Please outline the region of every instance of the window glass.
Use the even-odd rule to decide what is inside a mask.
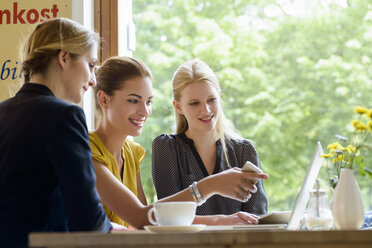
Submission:
[[[146,63],[153,72],[155,93],[153,101],[153,111],[144,128],[142,136],[134,139],[145,147],[147,154],[142,170],[144,189],[151,202],[154,196],[151,179],[151,143],[153,138],[162,133],[171,133],[174,121],[172,104],[171,83],[172,75],[179,65],[192,58],[199,58],[209,64],[220,80],[226,115],[240,132],[243,137],[253,140],[258,151],[263,170],[270,174],[270,179],[265,182],[265,188],[269,201],[269,211],[291,209],[304,177],[317,141],[321,141],[325,152],[328,144],[336,140],[335,134],[348,136],[351,129],[351,120],[356,117],[353,112],[354,106],[363,106],[371,109],[372,77],[372,6],[368,0],[349,1],[337,0],[318,1],[314,0],[264,0],[260,1],[190,0],[135,0],[133,4],[133,19],[136,26],[136,51],[132,54]],[[372,199],[371,178],[356,176],[363,195],[366,209],[372,209]],[[326,168],[322,168],[320,178],[322,188],[329,190]],[[369,156],[365,156],[365,163],[372,169],[372,156],[369,150]]]

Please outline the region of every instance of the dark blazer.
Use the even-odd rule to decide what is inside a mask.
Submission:
[[[95,187],[96,179],[91,157],[88,134],[84,112],[80,107],[57,99],[47,87],[38,84],[26,83],[14,97],[0,103],[0,247],[27,247],[27,237],[30,232],[69,231],[94,231],[107,232],[111,229],[111,225],[105,214]]]

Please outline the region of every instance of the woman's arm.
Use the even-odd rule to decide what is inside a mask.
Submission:
[[[239,201],[246,202],[251,196],[250,192],[256,192],[257,188],[252,184],[250,183],[250,179],[254,178],[267,179],[269,175],[265,174],[257,174],[243,171],[239,168],[233,168],[203,179],[197,183],[200,192],[204,199],[207,199],[216,194],[232,198]],[[245,212],[239,212],[229,215],[218,215],[196,216],[194,222],[196,224],[219,225],[228,225],[251,224],[257,224],[258,220],[256,215]],[[188,188],[174,195],[164,198],[159,201],[193,201],[189,190]]]
[[[101,202],[127,223],[134,227],[141,229],[144,226],[149,224],[147,217],[147,212],[152,206],[144,206],[136,196],[114,176],[108,168],[104,165],[100,163],[93,159],[93,162],[96,174],[97,180],[96,186],[99,194],[101,197]]]
[[[52,165],[58,180],[63,199],[63,206],[68,219],[68,226],[70,231],[98,231],[107,232],[111,229],[111,225],[99,200],[99,196],[96,189],[95,173],[91,161],[91,153],[89,145],[88,132],[85,118],[83,110],[79,106],[71,105],[64,112],[56,111],[61,116],[58,120],[55,118],[57,125],[55,126],[51,125],[50,134],[46,141],[45,154],[52,158]]]
[[[149,224],[147,217],[147,212],[152,206],[144,206],[135,195],[116,178],[112,174],[107,167],[93,160],[97,178],[97,189],[101,197],[101,201],[105,205],[126,222],[135,227],[140,229]],[[259,174],[244,172],[237,168],[233,168],[206,178],[197,183],[203,197],[206,199],[217,193],[225,196],[229,196],[235,199],[243,201],[247,200],[249,193],[242,188],[250,187],[249,178],[256,177],[263,179],[267,178],[267,174]],[[188,188],[187,188],[171,196],[165,198],[160,201],[193,201],[192,197]],[[213,216],[208,218],[200,216],[196,218],[196,223],[200,222],[207,223],[207,222],[214,223],[219,219],[228,218],[225,216],[220,216],[217,218]]]
[[[221,172],[207,177],[201,180],[196,184],[203,198],[206,199],[216,194],[234,199],[240,201],[244,202],[248,200],[251,196],[251,192],[253,193],[257,191],[257,189],[255,185],[251,183],[251,179],[267,179],[268,175],[264,173],[259,173],[245,172],[238,168],[232,168]],[[160,200],[161,201],[193,201],[189,188],[186,188],[178,193],[167,197]]]
[[[137,183],[137,192],[138,198],[141,202],[143,205],[147,205],[147,202],[145,194],[143,188],[141,178],[140,172],[139,172],[136,177]]]

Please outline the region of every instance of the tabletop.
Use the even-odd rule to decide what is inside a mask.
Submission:
[[[237,248],[247,247],[268,248],[272,247],[279,248],[298,247],[339,248],[353,247],[354,248],[372,248],[372,230],[344,231],[297,231],[275,230],[261,230],[257,231],[245,230],[215,230],[213,231],[204,231],[193,233],[153,233],[145,231],[126,231],[107,234],[88,232],[64,233],[31,233],[29,237],[29,243],[30,247],[47,247],[51,248],[70,247],[99,247],[104,248],[113,247],[129,247],[133,248],[138,247],[154,248],[165,247],[178,247],[182,248],[191,247],[195,248],[202,247],[220,247]]]

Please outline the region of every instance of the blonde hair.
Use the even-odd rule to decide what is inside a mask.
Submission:
[[[52,58],[57,55],[62,50],[69,53],[73,57],[78,57],[90,51],[97,46],[98,49],[99,35],[95,32],[87,29],[77,22],[64,18],[54,18],[56,19],[51,19],[37,25],[29,37],[26,41],[23,52],[22,73],[23,74],[25,83],[29,82],[32,75],[39,73],[44,73],[48,67]]]
[[[220,93],[221,89],[217,78],[212,69],[204,62],[198,59],[194,59],[186,62],[179,67],[176,71],[173,77],[172,81],[173,99],[179,102],[181,98],[183,89],[190,84],[194,82],[201,82],[206,83],[212,86]],[[226,145],[226,139],[241,138],[234,130],[234,129],[230,123],[226,118],[223,112],[222,104],[222,100],[219,95],[219,102],[218,106],[219,110],[219,114],[217,118],[216,129],[215,127],[214,133],[216,140],[220,139],[225,156],[228,164],[229,164],[228,159]],[[176,133],[178,134],[186,132],[188,129],[188,124],[185,116],[180,114],[174,110],[176,122]]]

